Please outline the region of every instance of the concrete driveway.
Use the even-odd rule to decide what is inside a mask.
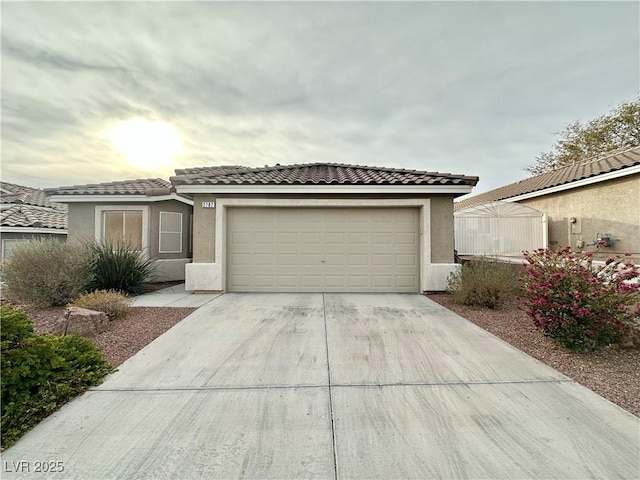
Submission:
[[[638,478],[640,474],[640,420],[428,299],[416,295],[299,294],[226,294],[209,302],[121,366],[105,383],[60,409],[2,455],[2,478],[315,478],[508,478]],[[60,462],[65,470],[58,474],[35,473],[37,462]]]

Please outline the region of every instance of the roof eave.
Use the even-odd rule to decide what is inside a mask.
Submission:
[[[502,199],[502,200],[512,202],[529,199],[571,189],[603,182],[626,176],[640,173],[640,165],[635,165],[635,166],[613,171],[563,184],[535,191],[529,192],[514,196]]]
[[[193,200],[184,197],[175,193],[168,194],[170,195],[151,196],[140,194],[130,194],[126,195],[118,194],[50,194],[49,198],[51,202],[60,203],[111,203],[115,202],[122,203],[147,203],[171,200],[175,200],[193,206]]]
[[[23,233],[46,234],[52,234],[67,235],[68,232],[67,229],[63,229],[50,227],[28,227],[6,226],[0,226],[0,232],[5,233]]]
[[[334,193],[345,194],[408,194],[466,194],[472,191],[473,186],[469,185],[408,185],[404,184],[392,185],[367,184],[363,185],[318,185],[314,184],[284,185],[280,184],[276,185],[253,184],[249,185],[235,185],[223,184],[201,185],[176,185],[176,191],[181,194],[214,193],[235,194],[330,194]]]

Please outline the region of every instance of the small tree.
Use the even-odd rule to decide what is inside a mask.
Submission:
[[[593,265],[593,253],[572,253],[568,247],[555,251],[544,249],[524,253],[528,263],[527,274],[522,280],[524,308],[527,314],[544,333],[571,350],[587,351],[613,343],[618,343],[625,323],[630,321],[639,313],[636,306],[640,296],[640,283],[634,281],[640,274],[634,264],[621,258],[609,258],[605,266],[597,267]]]

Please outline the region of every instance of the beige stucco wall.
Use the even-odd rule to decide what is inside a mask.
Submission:
[[[593,243],[597,233],[609,233],[615,240],[613,247],[600,249],[603,254],[619,254],[630,253],[640,258],[640,174],[634,175],[521,201],[520,203],[544,212],[548,217],[550,247],[570,246],[576,250],[581,250],[577,246],[578,242]],[[594,246],[587,246],[582,249],[589,252],[595,250]],[[575,224],[570,222],[570,218],[576,218]]]
[[[431,203],[430,219],[431,223],[430,233],[431,241],[431,263],[453,263],[454,237],[453,195],[435,195],[423,197],[430,199]],[[223,198],[228,196],[209,194],[195,194],[194,199],[194,234],[193,259],[194,263],[212,263],[218,261],[215,257],[215,224],[216,208],[202,208],[203,202],[215,202],[217,198]],[[282,198],[318,198],[316,195],[290,197],[280,196],[266,196],[260,197],[269,199]],[[357,197],[366,200],[381,198],[375,196]],[[388,197],[383,198],[417,198],[414,196],[400,196]],[[329,199],[344,198],[332,195],[325,198]]]
[[[134,204],[113,202],[95,203],[69,203],[68,232],[68,241],[95,241],[95,209],[97,205],[130,206],[149,206],[149,221],[148,228],[149,254],[150,258],[167,259],[188,258],[192,256],[189,250],[189,223],[191,212],[191,206],[174,200],[169,200],[158,202],[138,203]],[[159,217],[160,211],[182,213],[183,253],[159,253]]]
[[[432,263],[453,263],[454,259],[454,225],[453,202],[453,196],[436,196],[431,198],[431,259]]]
[[[196,194],[194,196],[193,251],[193,259],[194,263],[212,263],[216,261],[215,256],[215,220],[216,208],[202,208],[203,202],[215,202],[217,196],[209,194]]]
[[[68,204],[68,242],[78,242],[91,241],[95,240],[95,204],[73,203]]]

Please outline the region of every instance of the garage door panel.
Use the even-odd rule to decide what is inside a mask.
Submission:
[[[391,288],[394,284],[392,275],[372,275],[372,285],[374,288],[377,287]]]
[[[228,210],[227,291],[279,291],[338,292],[342,291],[381,292],[419,292],[419,257],[418,246],[419,217],[417,208],[248,208],[233,207]]]
[[[417,277],[412,275],[405,275],[407,276],[398,275],[396,278],[396,283],[397,287],[402,288],[418,288],[417,281]]]
[[[278,232],[277,238],[278,242],[278,244],[282,245],[285,244],[294,244],[294,245],[298,243],[298,234],[295,232]]]
[[[298,254],[293,253],[285,254],[281,253],[279,254],[278,255],[278,265],[283,266],[294,266],[298,264],[299,262],[298,258]]]
[[[407,245],[415,245],[416,243],[416,235],[413,233],[402,232],[398,232],[397,234],[396,232],[396,244]]]
[[[409,254],[399,254],[397,255],[396,256],[396,264],[400,266],[413,266],[417,264],[417,260],[415,255]]]

